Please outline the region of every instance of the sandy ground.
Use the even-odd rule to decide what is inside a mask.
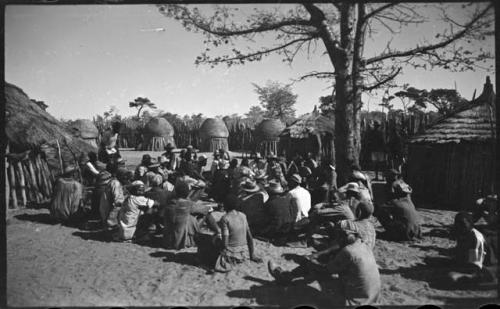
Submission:
[[[288,307],[306,303],[321,308],[330,308],[329,304],[336,298],[331,280],[308,282],[301,281],[288,286],[276,285],[267,271],[265,263],[258,264],[248,261],[229,274],[210,274],[196,265],[196,249],[187,249],[176,252],[155,246],[143,246],[135,244],[110,242],[101,232],[83,230],[52,223],[46,209],[26,209],[7,212],[7,305],[12,306],[138,306],[179,305],[202,306],[224,305],[228,306],[245,305],[278,305]],[[455,212],[437,210],[419,209],[423,220],[424,239],[409,243],[396,243],[378,239],[374,251],[380,269],[383,286],[381,305],[393,305],[450,304],[477,307],[486,303],[498,303],[496,286],[482,287],[465,290],[453,290],[441,280],[450,269],[444,257],[449,255],[454,242],[449,239],[448,230]],[[293,260],[294,256],[311,253],[313,249],[278,247],[256,240],[256,251],[265,261],[272,259],[284,268],[289,269],[297,265]],[[285,260],[283,254],[291,259]]]

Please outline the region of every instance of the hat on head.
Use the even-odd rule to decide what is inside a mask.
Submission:
[[[255,174],[254,179],[257,180],[264,180],[268,178],[268,176],[267,176],[265,171],[261,170],[258,170]]]
[[[174,149],[173,145],[171,143],[167,143],[167,145],[163,148],[166,150],[170,150]]]
[[[241,185],[241,189],[247,192],[249,192],[251,193],[259,191],[260,189],[255,182],[249,179],[246,179]]]
[[[284,192],[284,190],[280,183],[281,182],[279,182],[275,180],[271,180],[270,182],[269,180],[269,186],[267,187],[267,191],[271,194],[280,194]]]
[[[302,183],[302,179],[300,175],[296,174],[292,174],[294,175],[290,176],[289,181],[296,182],[294,183],[300,184]]]
[[[358,180],[365,181],[367,180],[365,174],[357,170],[354,170],[352,174],[353,179]]]
[[[155,168],[160,167],[160,163],[156,162],[152,162],[152,163],[148,165],[148,168]]]
[[[170,161],[164,156],[160,156],[158,159],[158,160],[160,164],[167,163]]]
[[[148,154],[144,154],[142,157],[143,162],[145,160],[151,160],[151,156]]]
[[[132,186],[134,187],[145,186],[144,182],[143,182],[140,180],[136,180],[132,182],[131,185]]]
[[[208,159],[206,155],[202,154],[199,156],[198,157],[198,161],[208,160],[206,159]]]
[[[358,193],[360,192],[358,184],[354,182],[350,182],[338,189],[339,192],[344,193],[345,193],[349,191]]]

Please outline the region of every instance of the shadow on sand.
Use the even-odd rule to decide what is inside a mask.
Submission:
[[[39,213],[35,214],[22,214],[14,216],[16,219],[24,221],[29,221],[31,222],[44,224],[53,225],[59,224],[59,222],[55,219],[51,217],[49,213]]]
[[[194,266],[196,267],[200,267],[199,262],[198,264],[197,253],[195,252],[174,252],[162,251],[158,251],[148,254],[152,257],[159,258],[163,258],[164,263],[165,262],[172,262],[184,265]]]

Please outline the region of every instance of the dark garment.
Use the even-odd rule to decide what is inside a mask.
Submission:
[[[218,202],[222,202],[231,188],[230,185],[231,182],[227,170],[217,170],[215,173],[213,183],[210,190],[209,195],[211,197],[216,201]]]
[[[376,210],[375,215],[386,231],[387,235],[391,240],[400,241],[411,240],[421,237],[420,218],[418,213],[409,196],[391,200],[385,205]]]
[[[284,236],[288,234],[292,229],[297,215],[293,213],[291,205],[291,197],[287,194],[282,195],[271,195],[269,199],[264,206],[270,221],[266,230],[266,236],[272,238],[276,238]]]
[[[369,131],[367,135],[367,140],[370,152],[382,152],[386,150],[386,144],[384,136],[382,131],[373,129],[374,130]]]
[[[195,202],[187,199],[177,199],[172,201],[166,206],[165,213],[165,219],[164,221],[165,225],[163,239],[164,237],[164,245],[167,247],[173,248],[178,250],[183,248],[195,246],[194,236],[199,230],[199,225],[197,219],[191,214],[195,206]]]
[[[252,233],[256,235],[266,226],[267,226],[268,218],[265,212],[264,205],[264,194],[261,192],[257,192],[250,195],[240,198],[241,204],[240,202],[238,210],[245,214]]]
[[[151,189],[144,194],[144,196],[155,201],[159,203],[159,209],[163,209],[170,202],[174,196],[174,192],[158,187],[152,187]]]

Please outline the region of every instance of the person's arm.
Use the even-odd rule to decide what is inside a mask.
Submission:
[[[250,230],[247,225],[246,231],[247,230],[246,236],[247,240],[248,247],[250,258],[253,262],[257,262],[258,263],[262,262],[262,259],[259,257],[255,255],[254,248],[253,237]]]
[[[123,189],[120,183],[116,180],[111,183],[111,192],[113,197],[114,205],[118,207],[122,204],[125,198],[124,197]]]
[[[94,175],[98,175],[99,173],[99,171],[95,168],[91,162],[87,162],[86,165],[89,169]]]

